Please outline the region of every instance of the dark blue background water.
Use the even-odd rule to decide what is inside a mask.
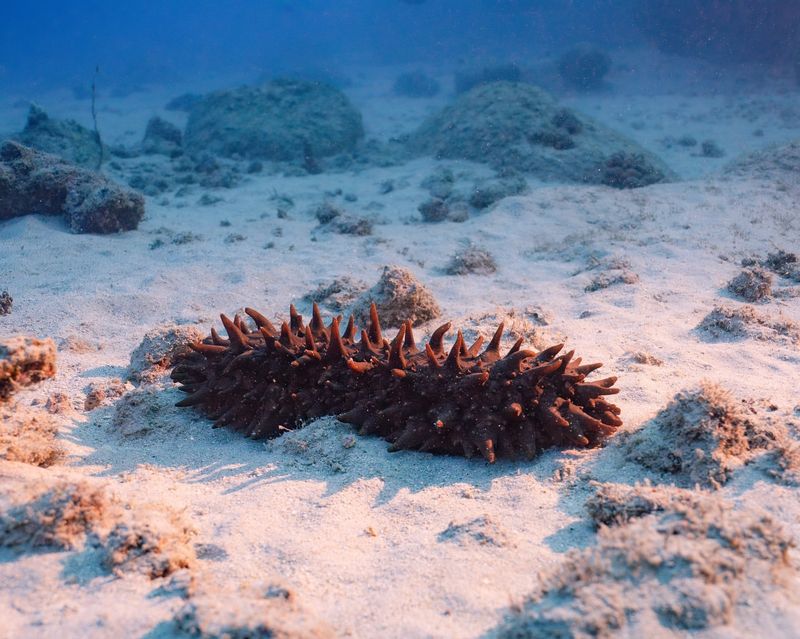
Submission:
[[[340,64],[456,60],[492,56],[521,59],[526,55],[560,49],[574,41],[592,41],[611,46],[629,43],[638,36],[628,16],[628,2],[603,0],[547,1],[523,0],[429,0],[417,5],[395,0],[199,0],[61,1],[46,0],[39,2],[5,2],[0,26],[0,82],[7,85],[69,85],[91,76],[97,64],[105,78],[134,83],[252,68],[255,74],[296,68],[335,67]]]

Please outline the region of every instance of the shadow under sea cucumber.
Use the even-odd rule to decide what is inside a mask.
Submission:
[[[361,434],[377,434],[392,443],[391,450],[408,449],[471,457],[478,453],[491,463],[498,457],[531,458],[543,449],[555,446],[595,447],[621,427],[620,409],[603,398],[617,392],[615,376],[591,382],[583,380],[602,364],[581,364],[572,351],[558,355],[564,345],[557,345],[539,352],[521,349],[521,338],[504,357],[499,350],[504,325],[498,328],[486,349],[480,352],[482,337],[468,348],[460,331],[448,354],[442,340],[451,324],[440,325],[421,349],[417,347],[410,322],[403,323],[391,343],[383,337],[375,304],[371,305],[369,328],[358,331],[352,316],[341,334],[339,315],[326,327],[315,303],[312,320],[307,326],[292,305],[290,321],[277,330],[265,316],[250,308],[244,309],[258,327],[252,331],[241,317],[220,316],[229,338],[223,338],[212,328],[210,337],[191,345],[192,352],[178,360],[171,377],[188,395],[177,406],[196,406],[219,426],[226,426],[254,438],[275,437],[310,420],[329,414],[358,427]]]

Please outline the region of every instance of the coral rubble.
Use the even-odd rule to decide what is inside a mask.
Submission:
[[[141,195],[120,186],[98,173],[72,165],[53,155],[40,152],[10,140],[0,145],[0,220],[30,214],[63,215],[71,231],[75,233],[112,233],[135,229],[144,215],[144,200]]]
[[[558,356],[562,344],[538,352],[522,349],[520,339],[504,357],[499,350],[503,326],[498,328],[487,348],[481,352],[482,338],[467,348],[460,331],[448,354],[442,340],[450,324],[439,327],[421,350],[416,344],[410,321],[403,323],[391,343],[382,336],[377,310],[373,304],[368,328],[359,332],[352,317],[342,333],[338,316],[326,327],[316,305],[308,326],[292,307],[290,320],[277,329],[258,311],[245,309],[258,328],[250,329],[241,318],[221,317],[229,338],[223,338],[212,329],[211,336],[192,346],[195,352],[178,363],[171,376],[188,395],[179,406],[196,406],[215,421],[216,426],[226,425],[251,437],[274,437],[319,416],[334,414],[342,421],[356,425],[362,434],[378,434],[392,443],[392,450],[411,449],[471,457],[479,452],[491,463],[497,456],[530,458],[550,446],[598,446],[621,425],[618,408],[603,397],[617,392],[614,377],[588,382],[584,379],[601,364],[581,364],[572,351]]]

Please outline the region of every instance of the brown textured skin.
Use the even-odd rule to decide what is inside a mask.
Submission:
[[[211,336],[192,346],[193,352],[179,360],[171,375],[189,395],[177,406],[196,406],[219,426],[228,426],[251,437],[273,437],[326,414],[357,426],[362,434],[378,434],[392,443],[391,450],[409,449],[471,457],[478,452],[491,463],[498,457],[529,458],[551,446],[598,446],[621,425],[620,409],[603,398],[616,392],[615,377],[585,383],[584,378],[602,364],[581,365],[571,352],[558,356],[563,344],[538,352],[520,349],[520,339],[504,357],[499,353],[502,323],[487,348],[481,353],[482,338],[467,349],[460,331],[448,354],[441,341],[450,324],[439,327],[421,350],[416,346],[409,322],[403,324],[391,344],[383,338],[374,304],[369,329],[358,332],[351,318],[342,335],[337,317],[326,328],[315,304],[313,320],[307,327],[292,306],[291,320],[278,330],[256,310],[245,309],[259,329],[251,332],[241,318],[221,317],[229,338],[223,339],[212,329]]]

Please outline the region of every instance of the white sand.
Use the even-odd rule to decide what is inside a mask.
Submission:
[[[71,236],[57,219],[30,215],[0,223],[0,285],[14,296],[13,314],[0,318],[0,338],[20,333],[89,342],[87,352],[60,351],[58,377],[19,394],[26,403],[62,390],[81,401],[88,383],[124,376],[130,355],[148,329],[171,322],[196,322],[208,330],[219,314],[252,305],[269,316],[286,317],[289,303],[340,274],[374,283],[386,263],[407,266],[430,288],[455,326],[490,332],[505,314],[539,308],[550,323],[538,329],[543,343],[564,340],[588,360],[605,362],[602,373],[618,375],[625,430],[637,430],[680,390],[708,377],[740,397],[768,400],[798,419],[800,350],[787,341],[704,342],[694,329],[717,303],[731,302],[724,288],[743,257],[782,249],[800,251],[800,176],[786,189],[766,181],[721,179],[713,175],[736,154],[800,136],[799,93],[765,92],[733,96],[612,94],[569,98],[567,103],[623,131],[660,155],[687,181],[630,191],[533,183],[530,195],[511,198],[462,224],[409,224],[427,193],[418,185],[438,163],[426,158],[395,167],[305,177],[255,176],[236,189],[215,191],[224,201],[208,207],[194,204],[205,191],[195,186],[181,208],[174,197],[148,199],[146,219],[137,231],[115,236]],[[69,456],[60,473],[103,478],[121,495],[162,501],[185,512],[197,528],[196,542],[211,550],[200,554],[198,578],[229,585],[272,577],[294,590],[302,604],[347,637],[476,637],[496,626],[514,603],[531,591],[541,570],[557,563],[567,549],[591,544],[595,536],[583,509],[589,478],[629,483],[645,476],[642,469],[605,451],[549,451],[534,461],[486,463],[404,452],[389,455],[384,440],[358,437],[352,449],[342,445],[351,429],[326,418],[273,442],[256,442],[216,429],[192,411],[167,408],[181,395],[172,387],[160,392],[154,428],[127,438],[113,431],[113,406],[65,418],[63,432]],[[159,584],[144,577],[113,578],[61,551],[21,555],[0,549],[0,636],[174,636],[170,620],[183,601],[177,595],[152,596]],[[392,99],[388,84],[360,80],[349,93],[363,111],[369,134],[384,138],[407,129],[444,100],[415,102]],[[359,197],[355,203],[337,201],[354,213],[370,214],[372,201],[380,203],[373,237],[325,235],[309,240],[316,224],[308,210],[336,187]],[[745,505],[761,505],[800,536],[798,490],[775,485],[747,468],[722,492]],[[137,140],[148,117],[181,89],[169,88],[110,101],[101,116],[109,140]],[[784,637],[799,632],[800,604],[777,600],[712,636],[756,636],[767,618]],[[466,240],[474,240],[495,255],[499,272],[490,276],[445,276],[440,269]],[[626,259],[640,280],[587,294],[593,260]],[[717,140],[728,154],[721,160],[695,157],[684,147],[663,148],[658,139],[686,134]],[[800,322],[799,297],[759,304],[759,311]],[[43,100],[54,116],[75,115],[86,121],[86,102]],[[276,191],[296,200],[289,219],[277,219],[269,196]],[[2,105],[0,131],[21,128],[25,110]],[[173,246],[159,228],[199,233],[204,240]],[[662,366],[632,364],[629,354],[640,350],[661,359]],[[445,162],[475,177],[492,174],[485,166]],[[465,524],[486,516],[458,534],[441,536],[451,523]],[[377,185],[391,177],[399,187],[381,196]],[[483,545],[469,533],[479,531],[499,541]],[[228,233],[244,234],[243,242],[225,243]],[[160,236],[167,244],[152,251],[147,246]]]

